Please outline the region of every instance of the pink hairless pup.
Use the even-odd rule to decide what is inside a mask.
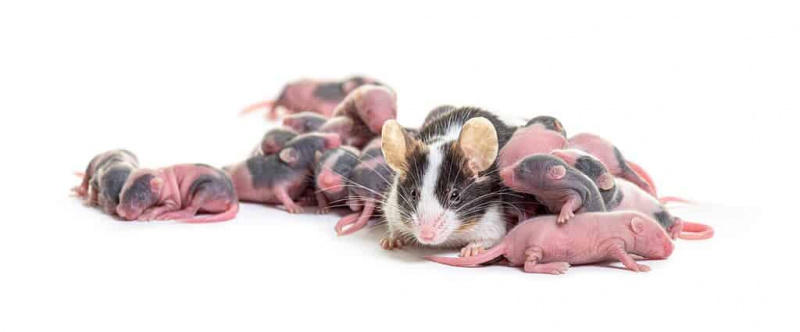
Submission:
[[[609,212],[587,213],[577,215],[567,224],[557,224],[554,216],[543,216],[528,220],[517,226],[509,232],[500,244],[476,256],[460,258],[432,256],[427,258],[433,261],[449,265],[465,267],[486,263],[500,256],[504,256],[512,266],[522,266],[525,272],[534,273],[564,274],[571,265],[596,263],[612,259],[618,260],[629,270],[637,272],[646,272],[650,270],[649,266],[637,263],[630,254],[634,254],[649,259],[664,259],[670,256],[675,246],[665,231],[656,221],[638,212],[624,211],[622,212]]]
[[[242,111],[241,114],[249,113],[264,108],[268,109],[267,117],[271,120],[276,120],[279,116],[279,108],[283,108],[290,113],[295,113],[307,111],[317,113],[327,117],[331,116],[337,105],[344,100],[348,93],[360,86],[366,84],[380,84],[375,80],[370,78],[359,76],[353,76],[340,81],[330,81],[307,79],[303,79],[286,84],[277,99],[264,101],[249,106]]]
[[[158,169],[139,169],[130,175],[120,194],[120,202],[117,208],[118,215],[128,220],[164,220],[199,221],[208,222],[229,220],[235,217],[238,212],[239,204],[237,196],[230,178],[222,171],[207,165],[197,164],[184,164]],[[215,215],[199,218],[192,218],[199,212],[214,213]]]
[[[362,148],[371,140],[381,134],[382,126],[386,121],[396,119],[397,115],[397,98],[395,92],[385,86],[364,85],[351,92],[337,107],[334,111],[334,116],[319,128],[319,131],[324,132],[336,133],[341,137],[344,144]]]

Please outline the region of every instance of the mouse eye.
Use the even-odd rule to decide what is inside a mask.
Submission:
[[[457,204],[461,201],[460,192],[456,189],[454,189],[450,191],[449,200],[451,204]]]
[[[413,188],[411,189],[409,189],[407,193],[412,198],[416,198],[417,196],[417,190]]]

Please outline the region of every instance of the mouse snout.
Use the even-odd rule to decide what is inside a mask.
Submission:
[[[435,239],[437,233],[434,227],[427,225],[425,225],[420,227],[419,233],[420,239],[427,241],[431,241]]]
[[[331,170],[326,170],[321,173],[319,177],[318,182],[319,189],[326,191],[335,191],[342,188],[342,184],[340,180],[340,177],[334,174]]]
[[[508,167],[503,169],[499,172],[499,173],[502,180],[507,186],[512,187],[514,184],[514,171],[513,167]]]
[[[663,258],[666,258],[670,256],[674,250],[674,242],[669,240],[665,240],[667,241],[664,241],[664,254]]]

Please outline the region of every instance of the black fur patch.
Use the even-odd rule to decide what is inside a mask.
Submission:
[[[334,82],[332,83],[326,83],[320,84],[316,87],[312,93],[314,97],[318,98],[322,100],[337,102],[342,100],[346,97],[346,93],[343,88],[342,84]]]
[[[125,206],[130,206],[149,207],[156,203],[157,200],[152,191],[150,183],[154,176],[151,174],[146,174],[135,179],[129,188],[125,191],[120,199],[120,203]]]
[[[246,161],[247,166],[252,178],[252,184],[254,188],[272,188],[278,183],[288,181],[292,175],[296,174],[298,172],[279,160],[277,155],[271,155],[269,156],[260,156],[252,157]]]
[[[665,230],[669,230],[669,229],[674,223],[675,218],[668,212],[662,209],[654,214],[654,217],[658,222]]]
[[[495,171],[490,173],[487,179],[479,182],[475,181],[475,176],[467,168],[467,161],[456,147],[455,142],[441,146],[444,158],[434,192],[438,201],[446,208],[456,212],[460,220],[472,220],[481,218],[488,207],[494,203],[500,204],[502,197],[500,193],[500,180]]]
[[[130,167],[120,166],[114,166],[105,172],[100,182],[101,191],[107,201],[111,202],[115,205],[118,205],[120,201],[120,193],[132,170]]]
[[[496,129],[498,135],[499,147],[502,148],[508,141],[513,133],[514,129],[503,122],[494,114],[476,107],[463,107],[445,112],[423,127],[420,131],[419,137],[424,143],[428,144],[437,137],[444,135],[448,129],[455,125],[462,125],[472,118],[483,117],[490,121]]]

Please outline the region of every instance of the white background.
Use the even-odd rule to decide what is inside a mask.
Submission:
[[[299,1],[210,4],[195,2],[24,1],[0,2],[0,111],[2,170],[0,234],[0,330],[162,331],[283,330],[527,330],[797,330],[798,286],[797,144],[797,114],[800,109],[800,3],[793,1],[692,1],[648,3],[641,1],[551,1],[523,6],[486,1],[478,3]],[[378,245],[382,228],[338,239],[332,229],[337,216],[291,215],[271,207],[246,204],[235,221],[198,226],[168,222],[128,223],[115,220],[69,196],[69,188],[78,183],[71,171],[82,170],[94,154],[120,146],[136,152],[144,165],[155,167],[184,162],[203,162],[221,166],[244,158],[268,127],[260,116],[236,117],[241,106],[275,96],[284,82],[303,77],[338,78],[353,73],[369,74],[393,86],[399,93],[400,122],[415,127],[429,109],[440,104],[475,105],[520,118],[548,114],[559,117],[571,134],[590,130],[614,141],[623,152],[649,170],[662,193],[689,197],[701,204],[674,209],[676,215],[716,226],[716,238],[702,242],[681,241],[670,260],[649,263],[654,271],[643,275],[609,267],[574,267],[564,276],[529,275],[505,266],[462,270],[423,261],[419,251],[384,252]]]

